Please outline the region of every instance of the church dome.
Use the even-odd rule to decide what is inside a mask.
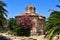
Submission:
[[[26,8],[31,8],[35,9],[36,8],[32,5],[29,5],[25,8],[28,9]]]
[[[35,13],[35,9],[36,9],[34,6],[30,5],[29,4],[26,8],[26,13]]]

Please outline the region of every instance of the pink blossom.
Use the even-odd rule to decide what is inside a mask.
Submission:
[[[23,15],[22,17],[17,20],[17,24],[18,24],[25,28],[29,28],[27,27],[32,28],[33,26],[32,17],[31,17],[28,15]]]

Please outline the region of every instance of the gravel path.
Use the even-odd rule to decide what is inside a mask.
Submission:
[[[10,38],[12,40],[23,40],[23,39],[27,40],[30,39],[28,40],[35,39],[40,40],[44,40],[44,35],[39,36],[35,36],[25,37],[18,37],[6,34],[0,34],[3,36],[7,37],[9,39]]]
[[[24,37],[19,37],[7,34],[3,34],[5,33],[1,34],[0,35],[7,37],[8,39],[15,40],[30,40],[34,39],[37,40],[35,39],[40,40],[47,40],[47,38],[44,38],[44,35],[36,36]],[[55,39],[54,38],[54,40],[55,40]]]

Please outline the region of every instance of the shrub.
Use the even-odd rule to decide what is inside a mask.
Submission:
[[[32,17],[31,17],[28,15],[23,15],[22,17],[18,18],[17,22],[17,26],[18,24],[19,26],[17,33],[18,35],[23,36],[29,36],[30,34],[30,32],[33,26]]]

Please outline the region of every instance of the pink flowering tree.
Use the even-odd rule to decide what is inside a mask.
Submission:
[[[23,15],[22,17],[18,18],[17,23],[19,26],[19,30],[18,28],[19,32],[18,30],[18,35],[22,35],[23,37],[23,35],[28,36],[30,35],[30,32],[34,24],[32,20],[32,19],[33,18],[28,15]]]

